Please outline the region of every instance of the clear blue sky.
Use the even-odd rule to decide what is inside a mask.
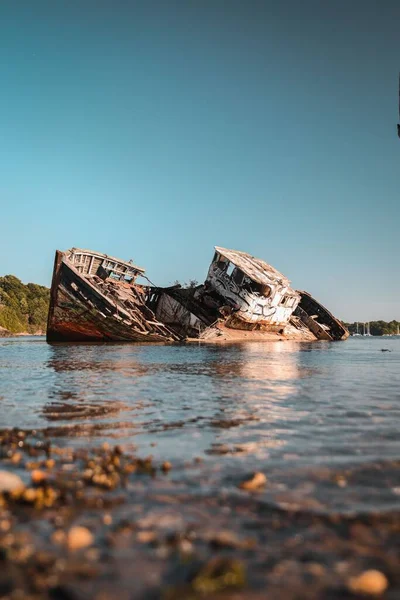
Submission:
[[[136,261],[158,285],[193,278],[203,281],[215,244],[244,250],[267,260],[291,279],[295,287],[307,289],[343,319],[400,319],[400,141],[396,135],[400,41],[400,2],[396,0],[267,1],[220,0],[1,0],[0,5],[0,274],[12,273],[26,281],[50,285],[54,251],[79,245]]]

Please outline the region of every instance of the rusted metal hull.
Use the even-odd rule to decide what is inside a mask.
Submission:
[[[349,332],[344,325],[321,304],[307,292],[303,291],[299,291],[301,298],[299,305],[294,313],[310,330],[314,334],[317,339],[332,341],[346,340],[349,336]]]
[[[172,341],[176,339],[167,329],[163,334],[159,323],[154,323],[158,331],[151,324],[143,326],[143,318],[140,323],[134,322],[131,315],[113,299],[107,297],[65,260],[65,254],[57,250],[55,259],[48,319],[47,336],[47,342],[161,342]]]

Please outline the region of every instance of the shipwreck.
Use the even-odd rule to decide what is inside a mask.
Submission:
[[[271,339],[270,335],[289,336],[293,339],[306,340],[318,339],[330,341],[345,339],[350,335],[343,324],[309,294],[292,288],[288,279],[268,263],[243,252],[217,246],[204,283],[193,287],[141,285],[136,282],[146,271],[133,263],[88,250],[73,248],[65,252],[57,251],[55,259],[46,339],[50,342],[68,341],[121,342],[179,342],[191,340],[244,339]]]
[[[294,290],[285,276],[266,262],[241,251],[231,250],[217,246],[204,284],[191,288],[182,288],[178,286],[167,288],[153,288],[149,300],[149,304],[158,319],[166,324],[184,338],[207,339],[217,338],[231,330],[246,331],[245,339],[262,339],[261,333],[291,334],[291,337],[299,339],[342,340],[347,338],[349,334],[341,322],[307,292]]]
[[[155,342],[175,341],[181,339],[163,323],[157,320],[154,314],[146,304],[146,295],[144,287],[136,284],[137,277],[144,274],[144,269],[134,265],[132,261],[127,262],[107,255],[87,250],[73,248],[65,252],[56,251],[51,290],[47,329],[47,342],[71,341],[76,342],[82,341]]]

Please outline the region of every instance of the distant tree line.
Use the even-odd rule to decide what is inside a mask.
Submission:
[[[50,289],[33,283],[24,284],[16,277],[12,275],[7,275],[0,278],[0,326],[13,333],[23,333],[21,332],[34,333],[46,330],[47,316],[49,303]]]
[[[197,287],[199,284],[199,282],[198,281],[194,279],[191,279],[187,282],[183,282],[183,283],[178,280],[175,280],[173,284],[175,286],[179,286],[183,288],[189,289],[193,289]]]
[[[396,335],[400,327],[400,322],[395,320],[388,322],[380,320],[378,321],[370,321],[369,326],[371,335],[377,336],[386,335]],[[352,323],[345,323],[346,328],[347,327],[351,334],[357,333],[357,322]],[[358,322],[358,332],[362,335],[364,332],[364,322]]]

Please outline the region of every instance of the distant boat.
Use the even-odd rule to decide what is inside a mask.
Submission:
[[[354,337],[361,337],[361,334],[359,332],[359,324],[360,323],[356,322],[356,332],[351,335]]]
[[[365,323],[364,324],[364,331],[363,335],[367,337],[371,336],[370,330],[370,326],[369,322]]]

